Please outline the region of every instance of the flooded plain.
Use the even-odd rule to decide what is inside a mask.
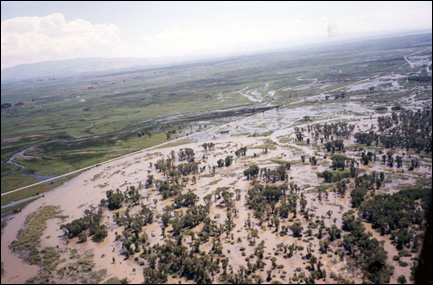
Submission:
[[[310,125],[339,122],[343,121],[355,125],[355,131],[376,130],[375,122],[379,114],[370,106],[357,100],[333,101],[321,101],[301,106],[284,106],[243,118],[193,134],[188,137],[190,143],[172,147],[152,148],[127,157],[101,164],[72,179],[30,204],[10,219],[2,234],[1,253],[5,273],[2,277],[2,284],[22,283],[38,274],[38,267],[25,264],[9,247],[24,224],[27,215],[46,205],[59,206],[65,218],[61,219],[49,219],[39,247],[54,247],[65,253],[61,256],[68,260],[68,252],[75,250],[83,255],[88,252],[92,253],[96,271],[107,269],[106,279],[112,277],[125,278],[132,283],[144,283],[143,267],[132,258],[125,260],[121,240],[116,240],[116,235],[124,230],[113,220],[113,213],[105,209],[103,213],[103,223],[108,227],[108,235],[102,243],[87,242],[79,243],[77,239],[67,239],[59,226],[81,217],[90,206],[97,206],[106,196],[106,191],[118,189],[123,191],[130,185],[139,189],[142,204],[148,205],[156,215],[154,223],[144,227],[150,246],[164,243],[165,238],[162,232],[160,213],[173,202],[173,198],[163,200],[155,187],[143,188],[149,175],[153,175],[155,179],[164,179],[163,175],[153,167],[159,159],[170,157],[173,150],[176,154],[181,149],[190,148],[194,150],[196,159],[205,170],[198,175],[194,184],[190,178],[184,190],[191,189],[198,197],[198,203],[203,204],[203,198],[222,187],[231,190],[240,189],[240,199],[235,202],[237,213],[231,234],[221,236],[223,251],[234,272],[247,265],[246,258],[254,254],[254,248],[263,241],[266,260],[275,257],[276,264],[283,266],[275,270],[273,279],[287,284],[296,274],[307,273],[305,256],[309,253],[315,253],[328,272],[345,276],[358,282],[363,281],[356,271],[346,266],[346,258],[337,255],[337,240],[330,244],[334,252],[326,254],[319,254],[320,240],[314,237],[319,231],[311,222],[323,220],[325,227],[335,226],[341,229],[343,213],[351,208],[350,194],[353,185],[349,185],[346,194],[342,196],[328,188],[326,198],[318,199],[318,188],[326,186],[316,174],[330,168],[331,162],[322,143],[311,140],[311,144],[296,142],[295,128],[306,128]],[[288,227],[297,219],[306,230],[311,229],[310,234],[298,239],[291,234],[281,235],[265,222],[261,226],[255,218],[252,227],[257,230],[257,237],[252,237],[244,222],[253,215],[253,211],[245,206],[251,182],[242,173],[251,164],[272,169],[276,168],[279,160],[291,161],[291,169],[287,170],[288,180],[280,183],[295,183],[306,199],[311,218],[307,219],[299,213],[296,218],[291,213],[288,219],[281,219],[281,227]],[[414,185],[419,178],[431,177],[431,160],[420,158],[421,167],[412,172],[407,171],[409,162],[416,154],[411,153],[404,156],[402,169],[387,167],[378,160],[362,168],[366,172],[384,172],[389,180],[380,191],[384,193],[394,193],[406,185]],[[347,87],[346,92],[364,91],[382,84],[393,90],[400,90],[397,80],[401,79],[401,75],[387,75]],[[410,276],[410,269],[401,267],[398,262],[392,261],[392,256],[396,255],[396,248],[387,237],[381,236],[369,225],[365,224],[368,231],[379,240],[383,241],[388,254],[388,263],[396,268],[390,282],[395,283],[398,275]],[[266,92],[268,84],[260,90],[245,88],[237,92],[253,102],[263,102],[262,90],[269,98],[275,96],[276,89]],[[213,199],[209,216],[220,226],[226,222],[227,215],[220,201]],[[347,149],[345,156],[359,160],[360,150],[351,148],[356,146],[354,136],[344,139]],[[228,155],[234,156],[233,165],[216,169],[215,174],[211,174],[211,168]],[[285,258],[279,250],[282,245],[296,245],[292,258]],[[233,153],[241,147],[248,147],[246,156],[236,158]],[[317,79],[305,79],[308,83],[293,88],[309,88],[317,83]],[[215,142],[215,150],[205,151],[201,145],[206,142]],[[268,261],[266,267],[256,273],[266,280],[266,270],[273,270]],[[207,252],[212,248],[212,239],[200,246],[200,250]],[[313,166],[308,163],[308,158],[313,156],[319,157],[319,163]],[[328,274],[323,283],[333,283],[332,274]],[[191,239],[185,235],[183,243],[192,245]],[[169,282],[187,281],[169,276]],[[201,231],[201,225],[192,229],[197,233]],[[63,282],[61,278],[55,276],[53,282]],[[307,138],[313,138],[313,133],[305,132]],[[410,97],[414,106],[418,105],[414,97]],[[262,177],[258,182],[267,183]],[[302,162],[304,156],[308,157],[306,162]],[[250,246],[252,239],[255,246]],[[66,260],[61,266],[68,264]]]

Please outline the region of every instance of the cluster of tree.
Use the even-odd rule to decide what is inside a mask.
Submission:
[[[184,163],[180,164],[176,167],[172,167],[172,171],[168,174],[172,177],[176,176],[180,176],[179,174],[183,175],[184,176],[188,176],[194,174],[194,175],[198,173],[199,169],[198,163],[193,161],[193,162]],[[176,172],[177,170],[177,174]]]
[[[225,166],[227,167],[231,165],[233,160],[233,156],[228,156],[224,159],[220,159],[217,161],[218,167],[222,167]]]
[[[337,100],[341,98],[342,99],[344,99],[346,95],[346,94],[344,91],[339,94],[338,93],[334,94],[334,100]]]
[[[317,177],[324,178],[324,182],[328,183],[332,183],[339,182],[344,179],[351,178],[356,178],[360,171],[356,166],[360,164],[354,159],[349,158],[341,155],[332,155],[332,166],[333,170],[341,169],[343,171],[334,171],[326,170],[322,172],[317,173]],[[345,170],[346,167],[350,167],[349,171]]]
[[[309,158],[310,163],[312,164],[310,165],[317,165],[317,158],[314,156],[313,156]]]
[[[298,196],[296,195],[286,195],[288,196],[283,196],[280,200],[280,205],[278,209],[278,212],[281,218],[288,218],[290,213],[293,213],[295,219],[296,218],[297,212],[297,202]]]
[[[311,117],[307,115],[308,116],[304,116],[302,120],[305,122],[310,121],[311,121]]]
[[[400,111],[404,109],[402,106],[398,105],[391,107],[391,110],[394,111]]]
[[[252,178],[265,178],[267,182],[271,182],[274,183],[277,181],[285,181],[288,177],[286,171],[291,169],[291,164],[288,162],[283,162],[280,166],[273,170],[267,168],[263,168],[261,169],[256,165],[255,164],[251,165],[248,169],[244,170],[244,174],[247,178],[248,180]]]
[[[249,166],[249,168],[248,168],[243,172],[245,176],[246,176],[248,180],[254,177],[257,177],[259,173],[260,169],[256,164],[252,164],[254,165]]]
[[[338,182],[344,179],[351,177],[351,172],[347,171],[333,171],[325,170],[325,171],[317,173],[317,176],[321,178],[324,178],[324,182],[329,183]]]
[[[387,254],[381,242],[374,238],[370,238],[370,234],[366,232],[361,219],[355,217],[353,209],[343,213],[343,224],[342,229],[349,233],[343,237],[343,242],[342,244],[347,253],[349,258],[352,259],[356,267],[360,269],[368,281],[373,283],[380,284],[389,283],[389,279],[392,274],[392,271],[386,263],[387,258]]]
[[[211,142],[212,143],[203,143],[202,145],[205,151],[212,150],[215,148],[215,144]]]
[[[290,167],[286,164],[282,164],[275,169],[264,168],[260,169],[260,177],[262,177],[267,182],[274,183],[278,181],[285,181],[288,177],[286,170]]]
[[[130,230],[135,233],[138,233],[142,231],[142,227],[153,223],[154,219],[154,211],[150,209],[148,205],[142,205],[140,211],[136,214],[132,216],[130,212],[131,208],[130,206],[125,210],[124,215],[118,212],[114,214],[114,219],[119,226],[124,226],[125,230]]]
[[[3,103],[2,105],[1,103],[1,107],[2,111],[3,109],[7,109],[11,107],[13,105],[10,103]]]
[[[150,131],[146,129],[147,130],[142,130],[137,132],[137,135],[139,138],[145,135],[147,135],[150,139],[152,135]]]
[[[166,174],[173,164],[173,162],[171,158],[166,159],[164,158],[160,159],[154,164],[155,169],[159,171],[164,173],[164,175]]]
[[[411,165],[408,170],[414,170],[414,169],[419,167],[419,162],[417,158],[415,159],[411,159]]]
[[[297,195],[286,195],[288,188],[286,184],[280,185],[281,186],[256,184],[248,190],[247,200],[246,205],[250,208],[254,210],[254,216],[262,222],[266,220],[271,221],[271,225],[275,223],[276,217],[287,218],[289,213],[293,213],[295,218],[296,216]],[[278,208],[276,205],[282,200]],[[278,227],[276,224],[276,228],[278,231]]]
[[[330,124],[326,123],[322,124],[317,124],[312,126],[308,125],[307,127],[307,131],[312,132],[312,136],[317,142],[320,138],[321,144],[325,140],[329,140],[334,141],[334,137],[343,139],[344,138],[348,139],[355,127],[354,125],[351,125],[346,122],[340,122],[336,123],[332,123]]]
[[[295,133],[295,134],[297,141],[302,141],[304,140],[304,136],[303,133],[298,131],[298,132]]]
[[[156,245],[152,248],[150,248],[141,256],[148,261],[149,266],[144,268],[143,272],[146,284],[159,284],[167,282],[168,274],[172,274],[180,277],[184,277],[188,280],[193,280],[199,284],[208,284],[212,283],[212,279],[209,274],[209,273],[213,275],[217,272],[220,272],[220,263],[222,262],[221,258],[217,258],[213,255],[195,253],[193,248],[189,252],[187,248],[182,245],[181,239],[179,239],[177,244],[170,240],[162,245]]]
[[[166,139],[169,140],[170,139],[172,134],[176,134],[176,129],[172,129],[174,130],[170,130],[166,132]]]
[[[389,116],[382,116],[377,119],[378,126],[380,133],[375,133],[374,131],[370,131],[367,133],[356,133],[355,137],[360,144],[365,144],[369,147],[374,141],[378,146],[379,142],[386,148],[393,148],[400,147],[409,150],[410,148],[415,149],[418,153],[423,150],[429,153],[432,151],[432,112],[430,107],[426,107],[426,108],[415,111],[403,109],[399,114],[394,112]]]
[[[190,162],[194,161],[194,158],[195,154],[193,149],[189,148],[184,148],[186,149],[181,149],[178,151],[178,155],[179,161],[181,161],[188,160],[186,161]]]
[[[373,142],[376,142],[377,145],[379,141],[379,135],[377,134],[373,131],[369,131],[368,133],[363,133],[359,132],[354,135],[356,139],[359,144],[365,144],[370,147]]]
[[[352,190],[350,194],[352,202],[352,207],[358,207],[364,200],[365,195],[367,194],[367,190],[365,188],[357,187]]]
[[[239,149],[235,151],[235,155],[238,157],[240,156],[244,156],[246,155],[247,147],[243,147],[239,148]]]
[[[185,194],[184,194],[177,196],[174,200],[174,204],[175,208],[187,207],[195,205],[195,204],[198,200],[198,199],[197,195],[190,190]]]
[[[146,243],[148,238],[146,233],[140,236],[138,232],[131,232],[131,229],[127,229],[129,230],[124,230],[123,233],[125,237],[123,243],[122,241],[122,246],[124,254],[126,259],[129,259],[129,257],[134,255],[135,253],[139,253],[141,250],[141,246]]]
[[[380,121],[392,121],[395,126],[394,128],[389,127],[381,137],[381,143],[387,148],[391,148],[400,147],[405,148],[408,150],[411,148],[415,149],[418,153],[423,150],[429,153],[432,151],[432,111],[430,107],[427,107],[423,109],[415,112],[411,110],[402,110],[398,116],[395,112],[390,116],[385,117]],[[378,127],[382,127],[380,123]],[[379,117],[378,122],[379,124]]]
[[[340,151],[344,150],[344,144],[343,140],[336,140],[334,141],[329,141],[325,143],[325,147],[328,152],[330,152],[334,153],[336,149],[337,150]]]
[[[377,111],[386,111],[389,109],[387,107],[383,106],[379,106],[374,109]]]
[[[380,188],[385,177],[384,173],[382,172],[378,175],[374,170],[370,175],[365,174],[355,178],[355,188],[351,191],[350,195],[352,199],[352,207],[359,207],[364,200],[366,195],[369,190],[373,190],[375,185],[378,190]]]
[[[182,187],[180,184],[173,182],[172,182],[165,180],[166,181],[159,182],[157,188],[164,200],[170,197],[172,197],[178,195],[182,192]]]
[[[301,223],[299,221],[297,222],[292,223],[289,227],[292,232],[293,232],[293,236],[296,237],[302,237],[303,228]]]
[[[349,166],[353,167],[355,164],[355,160],[342,155],[333,155],[331,158],[332,162],[332,166],[333,170],[335,170],[340,169],[344,171],[347,163],[347,166]]]
[[[105,205],[106,202],[108,202],[108,208],[111,210],[113,210],[121,208],[123,203],[125,199],[124,193],[121,193],[119,189],[116,189],[116,193],[112,190],[107,191],[106,194],[107,200],[101,200],[101,205]]]
[[[177,166],[173,164],[173,159],[169,158],[162,158],[157,161],[154,166],[158,171],[162,172],[164,176],[171,179],[179,184],[179,179],[183,176],[188,176],[192,174],[194,175],[203,169],[199,169],[199,163],[194,161],[193,160],[185,163],[181,163]],[[149,176],[151,180],[146,183],[146,185],[150,185],[154,182],[153,180],[153,176]]]
[[[148,237],[146,233],[141,234],[145,226],[153,223],[153,212],[147,205],[143,205],[141,211],[134,215],[131,215],[129,206],[125,211],[124,215],[117,213],[113,216],[118,225],[124,227],[124,230],[122,232],[124,239],[122,243],[122,247],[124,251],[125,258],[127,259],[131,256],[141,251],[141,246],[148,241]],[[116,234],[116,241],[121,239],[121,235]]]
[[[419,244],[414,242],[414,235],[410,234],[410,228],[415,225],[421,226],[426,216],[431,204],[431,189],[426,188],[422,189],[406,189],[390,195],[375,195],[372,199],[365,201],[360,205],[359,209],[366,221],[372,223],[373,228],[379,230],[382,235],[391,234],[391,237],[395,242],[398,249],[402,249],[406,245],[410,245],[410,243],[417,248]]]
[[[426,75],[409,76],[408,79],[409,82],[414,82],[419,83],[417,82],[423,83],[427,83],[432,82],[432,78],[431,76],[424,74]]]
[[[98,242],[102,242],[107,235],[107,229],[105,225],[101,224],[102,218],[102,210],[100,207],[97,212],[95,207],[90,207],[90,209],[86,209],[83,217],[72,221],[71,223],[63,224],[60,227],[61,230],[64,230],[66,235],[70,238],[78,237],[80,242],[85,242],[88,236],[91,236],[93,241]]]
[[[183,229],[196,227],[198,225],[208,216],[209,212],[209,207],[201,205],[196,205],[189,207],[184,215],[170,220],[173,230],[172,232],[174,237],[176,237],[180,235]]]
[[[127,203],[136,204],[134,205],[138,204],[141,198],[141,196],[139,192],[139,189],[134,186],[129,186],[131,187],[127,187],[125,192],[124,194],[124,198]]]
[[[371,152],[371,151],[366,152],[368,153],[363,152],[361,157],[361,161],[363,165],[368,165],[370,161],[376,161],[377,156],[376,155],[376,154]]]

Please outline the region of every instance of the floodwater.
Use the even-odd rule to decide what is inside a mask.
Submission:
[[[18,156],[20,156],[24,158],[33,158],[33,156],[28,156],[24,153],[32,147],[29,147],[12,155],[8,161],[6,162],[15,165],[21,168],[25,168],[26,167],[22,165],[15,162],[14,163],[14,159]]]
[[[193,148],[197,159],[207,169],[197,177],[197,182],[193,184],[190,179],[185,189],[191,189],[199,198],[199,203],[203,203],[203,197],[221,187],[227,187],[231,191],[237,188],[241,190],[241,200],[235,203],[239,213],[234,220],[236,227],[232,230],[233,238],[222,236],[223,252],[230,259],[230,264],[235,271],[242,265],[246,266],[245,258],[254,252],[254,248],[263,240],[265,244],[265,256],[275,256],[278,264],[283,264],[286,278],[281,278],[282,272],[272,279],[287,282],[299,266],[305,272],[306,261],[302,257],[306,255],[308,246],[320,258],[328,272],[345,273],[357,280],[356,274],[345,269],[345,261],[334,255],[319,255],[319,239],[307,237],[294,238],[289,230],[288,235],[281,236],[265,223],[263,227],[258,226],[257,221],[253,219],[253,225],[259,232],[255,247],[249,246],[248,232],[244,223],[248,216],[254,217],[252,211],[245,207],[246,194],[250,184],[243,175],[243,170],[252,163],[271,168],[278,166],[269,160],[273,158],[300,162],[300,155],[315,156],[320,157],[318,166],[311,166],[306,163],[294,163],[289,172],[289,182],[297,183],[307,200],[307,207],[315,216],[311,221],[324,218],[325,227],[334,225],[341,227],[342,214],[350,208],[349,189],[345,197],[341,197],[329,190],[327,199],[319,200],[315,189],[322,184],[321,179],[317,177],[317,173],[329,168],[331,161],[322,159],[324,154],[321,146],[296,145],[293,140],[288,143],[281,143],[279,137],[293,137],[295,126],[301,127],[310,124],[344,120],[357,125],[356,131],[369,129],[378,115],[356,102],[329,102],[325,105],[316,104],[299,108],[284,108],[274,109],[247,117],[188,136],[194,143],[168,148],[145,150],[139,153],[100,165],[83,173],[30,204],[10,220],[2,236],[1,253],[5,273],[1,283],[23,283],[29,278],[37,274],[37,267],[24,264],[8,247],[23,225],[26,216],[44,205],[58,205],[67,217],[62,223],[67,223],[82,216],[85,209],[92,205],[98,205],[101,199],[106,197],[105,192],[110,189],[124,189],[128,186],[144,185],[148,175],[154,175],[155,179],[162,179],[162,174],[150,167],[150,163],[155,164],[158,159],[169,156],[172,149],[177,153],[180,148]],[[122,256],[121,241],[114,242],[116,232],[121,233],[123,229],[114,223],[112,213],[105,209],[104,222],[109,229],[107,238],[100,244],[89,241],[80,245],[74,239],[66,243],[62,238],[59,219],[49,220],[41,242],[41,246],[57,246],[61,249],[76,249],[82,253],[90,250],[94,255],[95,270],[106,268],[109,276],[115,276],[121,279],[125,277],[132,283],[143,283],[142,269],[133,259],[123,260]],[[384,190],[391,193],[403,180],[410,184],[414,183],[419,175],[423,175],[432,168],[428,163],[422,164],[422,168],[410,173],[405,169],[388,169],[377,162],[365,169],[369,171],[386,171],[387,175],[394,175],[393,182],[385,184]],[[173,198],[162,201],[155,188],[145,189],[141,188],[140,193],[143,197],[143,204],[147,204],[157,213],[162,213],[164,207],[172,203]],[[218,159],[231,155],[242,146],[248,146],[247,157],[235,158],[232,166],[217,168],[215,177],[211,177],[209,166],[215,165]],[[151,245],[164,242],[159,219],[155,218],[155,222],[145,227]],[[305,248],[297,251],[292,258],[286,259],[280,254],[274,255],[279,243],[287,245],[294,244]],[[219,206],[220,201],[214,201],[211,210],[211,218],[217,214],[221,217],[215,220],[219,224],[224,223],[226,218],[225,209]],[[252,148],[266,142],[269,138],[274,144],[275,149],[271,149],[265,154],[262,150]],[[258,89],[247,91],[247,87],[237,92],[260,101]],[[385,241],[385,248],[390,251],[389,258],[390,263],[395,250],[386,237],[377,237]],[[216,145],[215,150],[205,152],[201,144],[213,141]],[[393,262],[396,269],[392,281],[402,272],[408,277],[407,272]],[[298,218],[306,231],[309,223],[298,210]],[[273,268],[268,260],[265,270],[257,273],[266,279],[266,271]],[[200,250],[210,250],[212,240],[201,246]],[[303,116],[310,116],[315,122],[301,122]],[[292,224],[287,220],[282,220],[280,227]],[[246,257],[240,254],[240,247],[245,247]],[[345,141],[346,145],[353,145],[353,138]],[[346,152],[347,156],[360,155],[354,152]],[[332,211],[332,218],[326,217],[327,211]],[[329,273],[325,282],[332,283]],[[358,116],[361,108],[366,116]],[[253,134],[270,133],[262,137]],[[313,227],[312,236],[319,230]],[[207,156],[205,160],[200,159],[203,155]],[[193,231],[200,231],[200,226]],[[255,262],[255,256],[250,262]],[[157,199],[156,205],[152,202]],[[188,237],[185,242],[190,242]]]

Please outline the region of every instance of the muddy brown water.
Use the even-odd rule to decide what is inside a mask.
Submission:
[[[234,220],[236,226],[232,231],[234,244],[223,235],[223,250],[235,272],[242,266],[247,266],[246,257],[253,253],[255,247],[250,247],[244,223],[249,214],[253,218],[253,212],[245,207],[246,194],[250,184],[243,175],[243,170],[252,163],[272,168],[278,166],[268,160],[275,158],[286,160],[300,160],[301,155],[311,156],[321,152],[311,146],[297,145],[292,140],[288,145],[279,143],[278,137],[287,136],[293,132],[292,124],[304,116],[317,114],[317,106],[310,106],[300,109],[291,110],[287,109],[273,110],[237,121],[229,124],[232,131],[228,134],[222,134],[218,131],[226,126],[201,133],[192,138],[196,143],[147,151],[93,168],[81,174],[29,205],[11,219],[5,229],[1,242],[2,249],[1,253],[5,274],[2,278],[2,283],[22,283],[37,274],[38,267],[24,264],[9,248],[10,243],[14,240],[27,215],[45,205],[58,205],[68,217],[64,222],[69,222],[82,216],[85,209],[92,205],[98,205],[101,199],[105,198],[107,190],[118,188],[124,190],[126,186],[144,184],[150,172],[157,179],[162,179],[162,174],[149,167],[149,163],[155,164],[158,159],[169,156],[172,149],[177,153],[179,149],[189,147],[194,149],[197,159],[206,154],[207,160],[200,165],[216,165],[217,160],[228,155],[234,155],[234,151],[242,146],[248,146],[247,157],[235,158],[231,167],[216,168],[216,177],[205,177],[210,173],[207,166],[205,172],[197,176],[197,182],[193,185],[190,180],[186,188],[194,191],[199,197],[199,203],[203,203],[203,197],[221,187],[227,187],[231,190],[241,188],[241,201],[235,202],[240,216]],[[41,238],[41,247],[52,246],[64,249],[76,249],[80,252],[90,251],[94,254],[95,270],[107,268],[107,276],[126,277],[132,283],[143,283],[142,268],[132,259],[122,260],[121,241],[115,242],[115,233],[122,233],[122,228],[115,225],[111,214],[107,209],[104,213],[104,222],[109,229],[107,238],[101,243],[87,242],[79,245],[74,239],[67,243],[62,239],[63,233],[59,228],[60,220],[56,219],[47,221],[47,229]],[[276,263],[285,266],[273,279],[287,282],[299,266],[305,272],[306,261],[302,257],[307,253],[306,249],[309,245],[330,272],[340,273],[345,271],[345,262],[334,256],[329,257],[318,253],[319,239],[304,237],[299,239],[289,235],[281,236],[269,228],[263,229],[255,225],[259,232],[256,245],[265,240],[265,256],[273,256],[278,243],[302,245],[304,250],[295,252],[293,258],[285,259],[278,254]],[[329,227],[334,224],[333,217],[337,227],[341,227],[342,214],[350,208],[349,194],[342,198],[330,191],[328,200],[318,201],[316,192],[310,191],[321,184],[321,179],[317,178],[317,173],[328,168],[330,164],[329,159],[314,167],[307,164],[294,163],[288,173],[291,180],[300,186],[308,202],[308,206],[317,217],[325,216],[328,209],[333,212],[332,219],[324,218],[325,226]],[[319,108],[325,121],[331,121],[337,117],[358,125],[360,130],[368,130],[375,121],[376,116],[361,118],[349,113],[360,108],[350,101],[348,104],[329,104],[329,109]],[[429,164],[411,173],[400,173],[395,169],[386,169],[378,162],[365,169],[369,171],[385,171],[389,173],[396,172],[397,178],[391,183],[387,183],[384,189],[390,192],[403,180],[408,183],[413,183],[418,175],[424,175],[429,168]],[[156,213],[162,213],[164,207],[172,203],[173,199],[162,200],[155,189],[140,189],[144,204],[149,204]],[[144,228],[151,246],[164,241],[159,219]],[[218,224],[224,223],[226,216],[225,209],[214,204],[211,208],[211,216],[220,215],[216,220]],[[276,149],[263,154],[261,149],[252,149],[251,147],[263,144],[265,139],[271,139],[275,144]],[[245,133],[251,134],[263,129],[274,131],[269,137],[231,136]],[[385,243],[385,248],[390,253],[388,260],[392,259],[396,249],[386,237],[380,237]],[[216,144],[216,150],[208,152],[203,151],[201,143],[212,141]],[[257,272],[266,280],[266,270],[273,269],[268,259],[264,272]],[[298,210],[298,218],[306,230],[309,222],[304,219]],[[393,262],[399,274],[405,274],[408,280],[407,269],[401,268]],[[201,251],[210,251],[211,241],[200,246]],[[280,227],[292,224],[287,220],[282,220]],[[240,247],[245,247],[246,256],[240,254]],[[329,275],[324,282],[333,283]],[[152,199],[159,199],[155,207]],[[354,141],[346,140],[348,146]],[[394,272],[393,282],[398,275]],[[194,231],[200,231],[200,227],[196,227]],[[169,279],[176,282],[181,279]],[[318,230],[313,229],[313,236]],[[263,124],[264,128],[256,127]],[[112,262],[113,256],[117,262]],[[284,279],[280,275],[287,275]],[[258,156],[252,157],[255,152]]]

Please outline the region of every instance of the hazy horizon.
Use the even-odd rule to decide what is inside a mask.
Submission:
[[[260,52],[274,49],[289,48],[310,44],[326,44],[364,37],[378,36],[422,30],[432,32],[432,2],[325,2],[229,2],[143,2],[23,2],[3,1],[1,5],[2,37],[1,53],[2,69],[22,64],[82,58],[154,58],[175,57],[194,58],[243,53]]]

